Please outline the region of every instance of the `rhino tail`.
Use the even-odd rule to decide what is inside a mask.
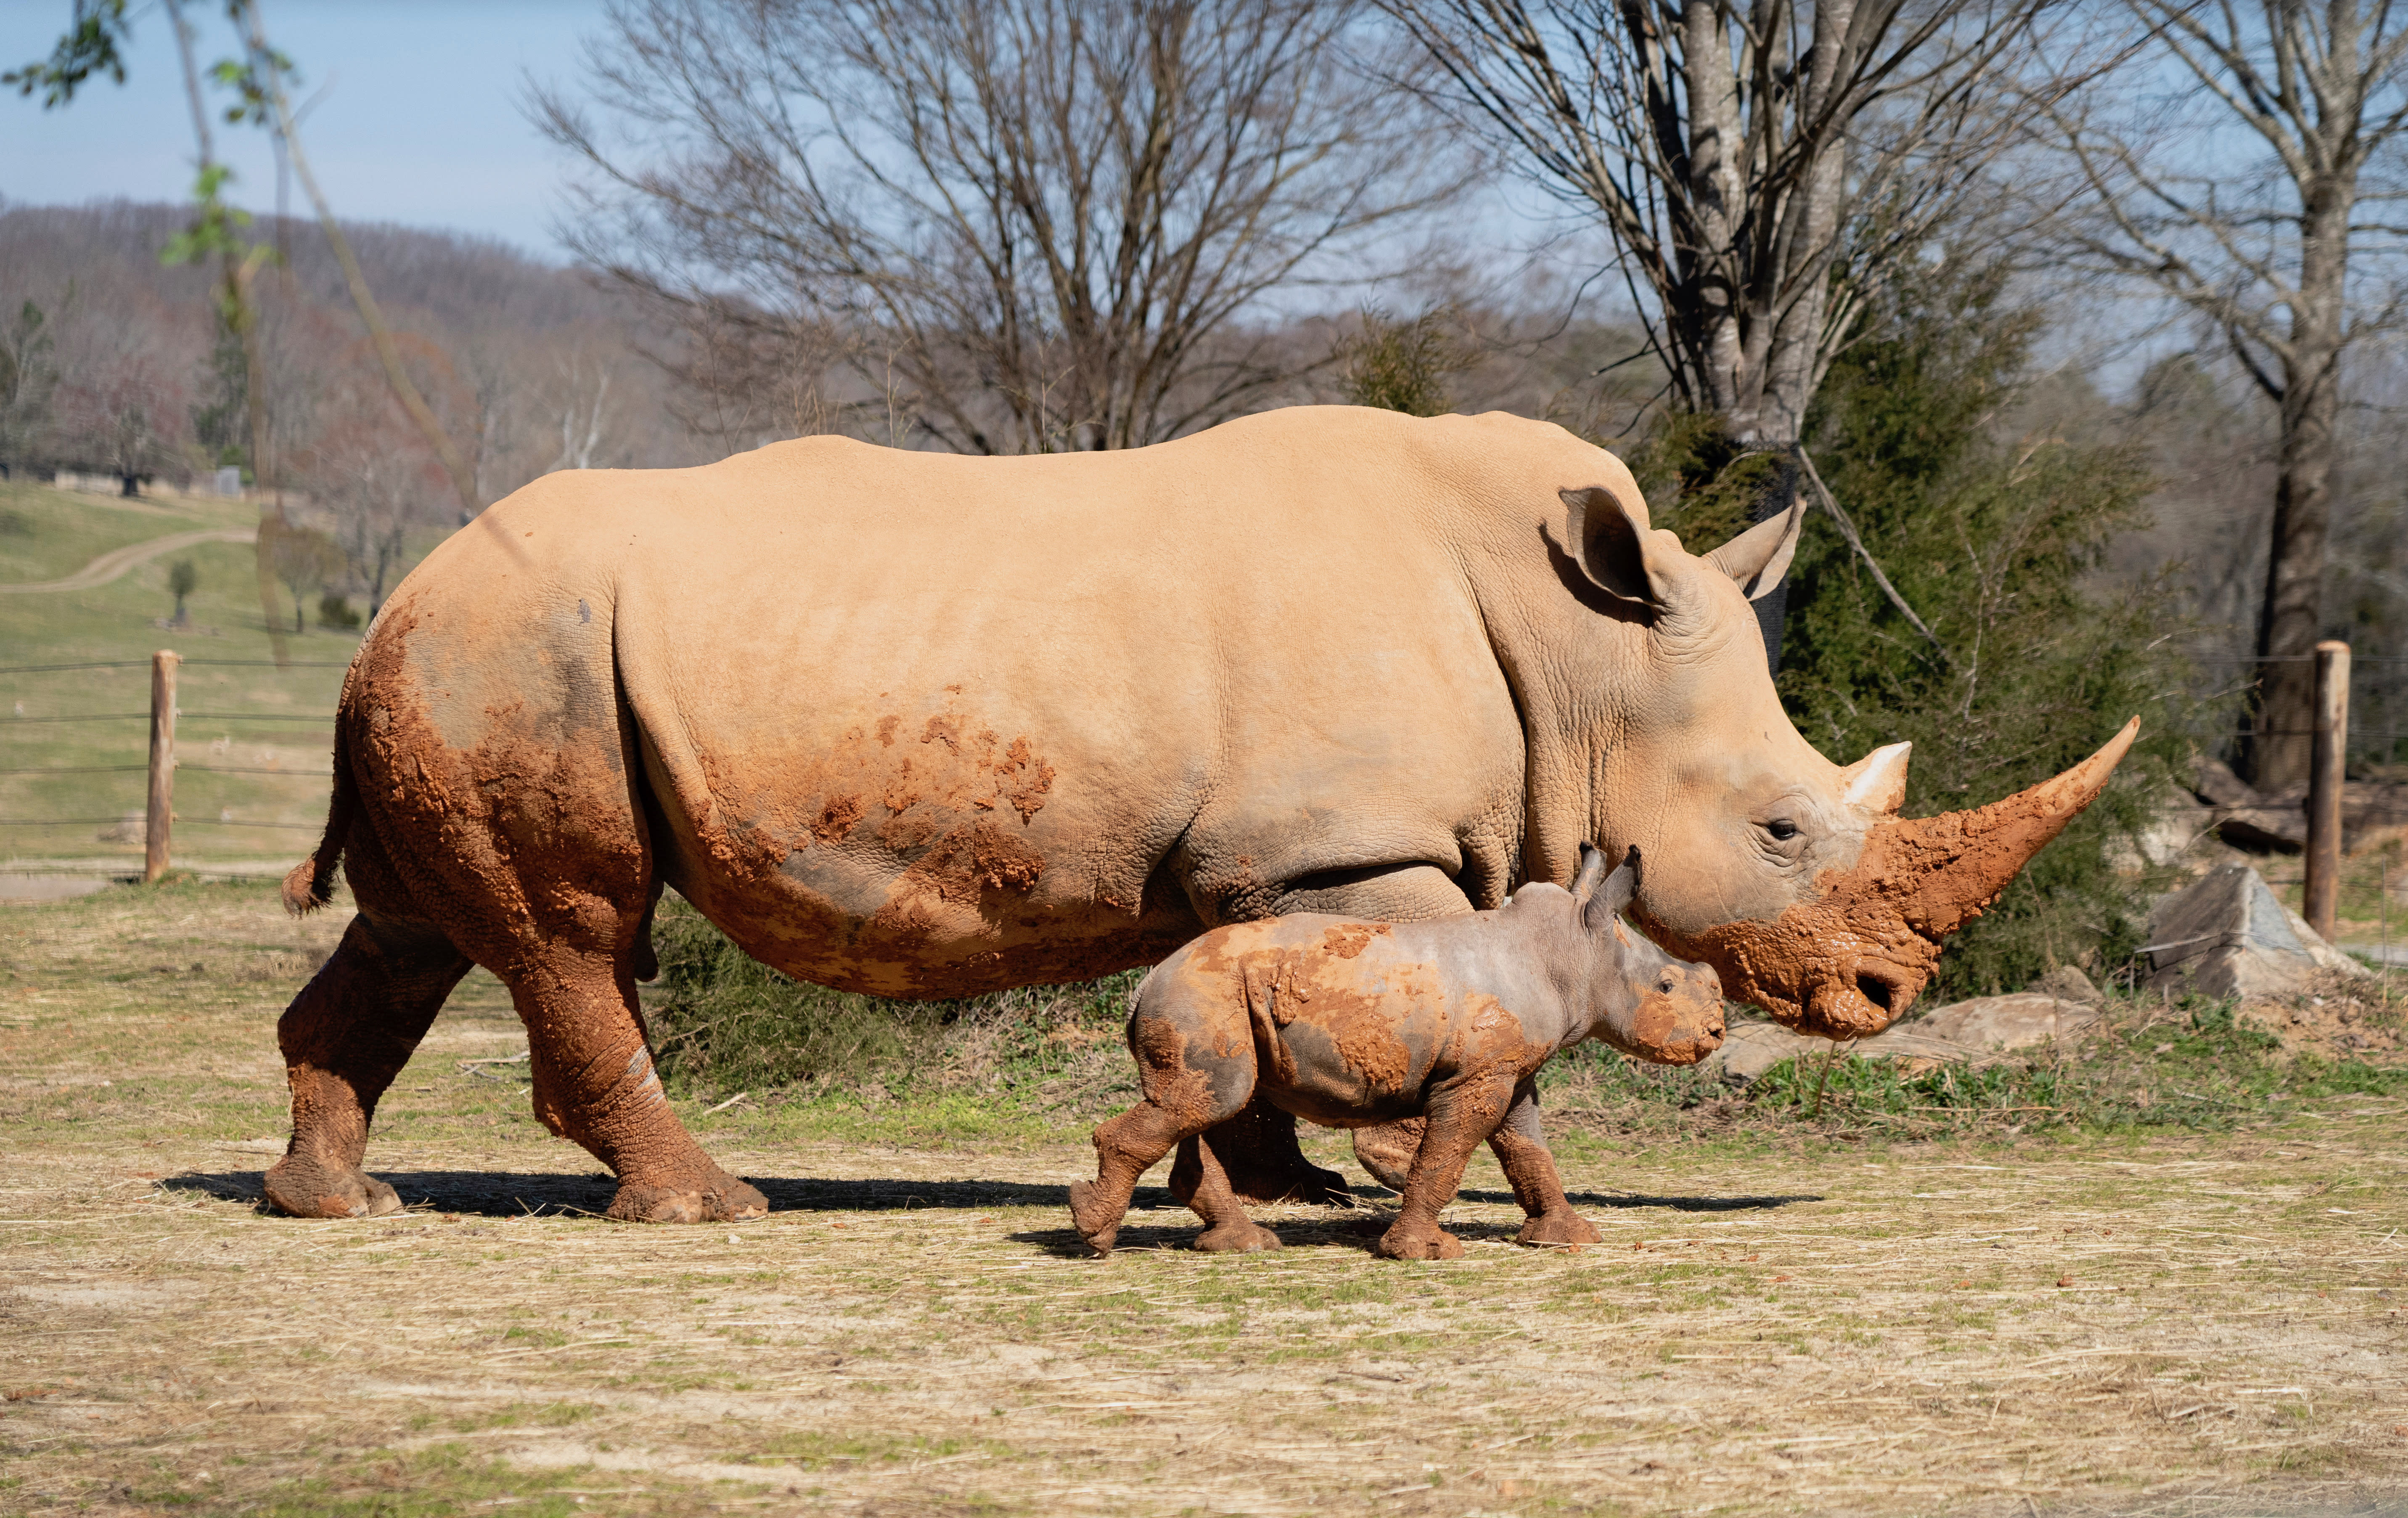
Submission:
[[[1292,1001],[1283,1018],[1276,976],[1258,980],[1252,973],[1241,975],[1241,985],[1256,1048],[1257,1067],[1283,1085],[1292,1085],[1296,1078],[1295,1057],[1281,1036],[1281,1029],[1297,1015]]]
[[[317,850],[285,875],[280,895],[287,912],[300,917],[330,902],[335,877],[346,838],[358,810],[358,794],[349,762],[346,721],[338,710],[332,758],[332,788],[327,823]]]

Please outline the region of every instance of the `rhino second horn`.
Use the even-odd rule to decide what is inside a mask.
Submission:
[[[1877,816],[1895,816],[1903,802],[1912,742],[1901,742],[1878,748],[1841,772],[1844,782],[1843,800],[1850,806],[1866,809]]]
[[[1911,925],[1932,939],[1954,932],[1993,902],[2038,851],[2098,796],[2138,734],[2138,717],[2084,762],[2042,783],[1983,808],[1880,824],[1875,835],[1887,866],[1885,882]]]

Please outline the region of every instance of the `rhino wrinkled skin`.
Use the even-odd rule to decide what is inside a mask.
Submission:
[[[389,600],[348,675],[337,722],[336,786],[325,839],[286,883],[296,909],[325,900],[339,859],[360,909],[341,945],[279,1024],[294,1093],[294,1136],[267,1192],[302,1216],[363,1216],[399,1205],[361,1166],[375,1103],[472,961],[504,980],[529,1031],[535,1111],[619,1175],[613,1216],[669,1221],[755,1216],[761,1195],[709,1160],[670,1113],[650,1064],[634,982],[650,975],[652,904],[672,885],[752,955],[797,978],[882,995],[945,995],[1082,978],[1156,960],[1218,924],[1304,910],[1403,922],[1494,907],[1523,881],[1569,881],[1583,839],[1652,861],[1633,914],[1669,950],[1715,965],[1728,989],[1807,1031],[1872,1032],[1912,1001],[1938,949],[2104,780],[2128,732],[2078,772],[1981,811],[1902,823],[1903,745],[1835,766],[1798,737],[1774,696],[1747,597],[1776,583],[1797,541],[1797,510],[1698,558],[1657,530],[1623,464],[1555,426],[1502,415],[1419,419],[1349,408],[1297,408],[1135,451],[986,459],[901,451],[825,437],[778,444],[696,469],[556,472],[499,502],[433,551]],[[1262,1196],[1310,1182],[1289,1131],[1240,1190]],[[1273,1150],[1286,1119],[1254,1117]]]

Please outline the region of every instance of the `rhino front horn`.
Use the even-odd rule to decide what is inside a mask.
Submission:
[[[2136,738],[2140,722],[2136,716],[2088,759],[2052,779],[1985,807],[1925,819],[1878,823],[1867,859],[1878,856],[1884,894],[1897,901],[1910,926],[1934,939],[1955,932],[1996,899],[2027,863],[2098,796]]]

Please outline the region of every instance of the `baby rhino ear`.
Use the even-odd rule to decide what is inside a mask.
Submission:
[[[1576,906],[1584,906],[1607,876],[1606,855],[1584,840],[1580,847],[1581,863],[1571,888]]]
[[[1641,851],[1634,845],[1629,850],[1623,863],[1603,878],[1595,890],[1581,902],[1584,924],[1593,931],[1605,931],[1627,909],[1638,890]],[[1586,879],[1591,863],[1601,871],[1604,856],[1592,851],[1590,860],[1584,862],[1583,876]]]

